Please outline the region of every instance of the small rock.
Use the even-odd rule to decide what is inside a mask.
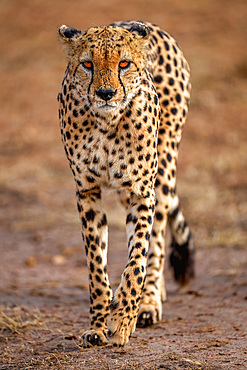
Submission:
[[[35,257],[31,256],[27,258],[25,262],[28,267],[32,267],[36,265],[37,263],[37,259]]]
[[[51,263],[58,266],[59,265],[64,265],[66,261],[66,258],[62,255],[58,255],[60,254],[53,256],[51,260],[53,262]]]

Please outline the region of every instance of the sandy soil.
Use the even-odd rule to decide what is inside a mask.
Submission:
[[[246,37],[247,9],[246,0],[161,1],[79,0],[72,1],[16,0],[2,0],[0,6],[1,51],[0,128],[0,249],[1,257],[0,280],[0,369],[243,369],[247,367],[247,242],[247,170],[246,127],[247,105],[247,41]],[[87,349],[81,347],[80,335],[88,326],[89,295],[85,255],[82,245],[74,192],[74,183],[60,142],[56,96],[65,70],[65,58],[56,37],[56,28],[63,23],[83,30],[93,25],[106,24],[119,19],[147,20],[158,24],[176,37],[182,47],[191,67],[193,90],[190,114],[180,150],[178,188],[184,210],[194,232],[197,249],[196,260],[196,278],[186,290],[179,291],[173,281],[168,265],[165,272],[167,283],[168,297],[161,322],[147,329],[137,329],[127,346],[120,349],[110,347]],[[127,250],[125,245],[124,214],[111,192],[105,198],[110,224],[109,272],[113,289],[119,282],[121,272],[127,259]]]

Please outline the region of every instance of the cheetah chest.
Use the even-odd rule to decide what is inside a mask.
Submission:
[[[76,182],[85,189],[88,189],[105,184],[118,189],[126,189],[141,194],[147,188],[153,187],[156,169],[157,164],[155,160],[156,154],[150,140],[141,133],[135,134],[135,130],[132,134],[121,129],[110,132],[104,132],[99,128],[93,129],[86,135],[80,134],[80,132],[73,132],[69,137],[78,137],[77,144],[73,146],[72,140],[65,140],[65,144],[70,161],[70,164],[74,174]]]

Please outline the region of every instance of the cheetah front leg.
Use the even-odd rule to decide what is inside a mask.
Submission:
[[[147,255],[152,227],[155,202],[154,190],[150,190],[151,195],[148,198],[140,197],[134,195],[130,197],[130,203],[127,209],[126,229],[127,233],[129,253],[129,257],[128,262],[122,276],[120,285],[115,292],[111,307],[110,315],[107,326],[109,330],[108,333],[110,343],[121,346],[127,343],[130,335],[134,332],[136,325],[138,311],[146,274],[146,269]]]
[[[146,280],[139,309],[137,327],[146,327],[160,321],[162,317],[162,303],[166,298],[166,293],[164,283],[164,276],[165,248],[165,233],[168,217],[168,211],[171,201],[171,195],[164,196],[162,189],[156,187],[156,205],[154,221],[148,256]]]
[[[106,215],[102,209],[100,188],[96,188],[90,191],[77,191],[78,203],[78,209],[82,223],[82,236],[84,241],[87,259],[87,263],[89,271],[90,307],[90,328],[82,336],[83,340],[83,344],[85,347],[101,345],[108,343],[107,336],[107,329],[106,325],[109,315],[110,305],[112,297],[112,292],[110,286],[106,268],[107,260],[107,251],[108,235]]]

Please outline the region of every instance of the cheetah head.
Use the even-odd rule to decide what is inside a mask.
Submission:
[[[59,37],[67,52],[68,62],[68,72],[70,75],[70,82],[79,95],[84,104],[88,105],[94,113],[102,115],[116,115],[117,112],[125,107],[138,92],[146,62],[146,48],[150,32],[149,28],[141,23],[137,22],[132,24],[131,28],[127,30],[121,27],[111,26],[92,28],[83,33],[73,28],[70,28],[64,25],[60,27],[58,31]]]

